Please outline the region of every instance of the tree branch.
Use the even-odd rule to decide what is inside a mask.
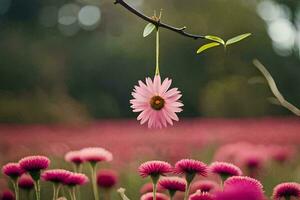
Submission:
[[[180,28],[175,27],[159,21],[147,16],[134,8],[127,3],[123,0],[115,0],[114,4],[119,4],[132,13],[144,20],[155,25],[155,26],[164,28],[177,33],[186,37],[196,39],[206,39],[205,36],[193,34],[189,33],[185,31],[186,27],[185,26]]]
[[[269,72],[265,67],[259,60],[255,59],[254,58],[253,63],[257,69],[261,72],[267,81],[270,88],[273,94],[278,101],[279,104],[287,109],[293,113],[298,116],[300,116],[300,110],[295,106],[286,100],[283,96],[278,89],[276,84],[273,78]]]

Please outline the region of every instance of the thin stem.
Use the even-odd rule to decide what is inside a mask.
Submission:
[[[41,181],[37,180],[35,182],[35,188],[36,200],[40,200],[40,182]]]
[[[17,178],[16,180],[12,180],[13,185],[15,193],[15,199],[18,200],[19,200],[19,188],[17,182]]]
[[[96,172],[96,164],[91,163],[91,173],[92,187],[94,196],[94,200],[99,200],[98,187],[97,187]]]
[[[157,187],[157,183],[153,183],[153,200],[156,200]]]
[[[57,186],[54,182],[53,187],[53,200],[56,200],[58,198],[56,197],[57,191]]]
[[[72,187],[72,192],[73,200],[76,200],[76,187]]]
[[[160,43],[159,38],[159,27],[156,27],[156,66],[155,75],[160,75],[159,66],[159,46],[160,45],[159,41]]]
[[[75,200],[72,192],[72,187],[69,187],[68,189],[70,198],[71,200]]]
[[[186,27],[185,26],[180,28],[178,28],[156,20],[142,13],[131,6],[126,2],[123,0],[115,0],[114,4],[119,4],[129,11],[142,19],[155,25],[158,27],[161,27],[177,33],[181,35],[189,38],[198,39],[206,39],[205,36],[188,33],[185,31]]]
[[[184,200],[188,200],[188,198],[190,190],[190,185],[192,184],[188,183],[187,184],[187,188],[185,192],[184,199]]]

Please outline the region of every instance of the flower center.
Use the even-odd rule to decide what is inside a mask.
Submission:
[[[155,110],[160,110],[164,107],[165,101],[162,97],[158,96],[153,96],[150,101],[150,103],[151,107]]]

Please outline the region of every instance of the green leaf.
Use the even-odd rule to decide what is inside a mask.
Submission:
[[[147,37],[148,35],[152,33],[152,32],[156,27],[154,24],[150,23],[148,24],[147,24],[143,32],[143,37]]]
[[[242,34],[232,38],[226,41],[226,45],[230,45],[231,44],[236,43],[250,36],[252,34],[250,33],[244,33],[246,34]]]
[[[219,37],[210,35],[205,36],[206,39],[217,42],[221,44],[225,45],[225,44],[224,40]]]
[[[211,42],[213,43],[209,43],[202,46],[197,50],[197,54],[198,54],[208,49],[213,47],[218,46],[221,44],[217,42]]]

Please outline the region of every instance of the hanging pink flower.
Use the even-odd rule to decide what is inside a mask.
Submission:
[[[18,180],[18,184],[19,188],[26,190],[30,190],[34,188],[34,181],[31,176],[27,175],[28,174],[23,174]]]
[[[130,101],[133,112],[141,112],[137,118],[141,124],[148,122],[148,128],[158,128],[167,127],[167,124],[173,125],[173,120],[178,121],[179,119],[176,114],[182,111],[183,104],[179,100],[182,96],[180,91],[176,88],[169,89],[173,80],[166,78],[162,83],[160,75],[155,75],[153,82],[150,77],[146,78],[146,84],[139,80],[139,85],[135,86],[132,95],[135,98]]]
[[[156,161],[149,161],[142,163],[138,169],[140,176],[144,178],[148,176],[158,176],[162,175],[163,176],[168,173],[172,172],[172,166],[168,163],[164,161],[158,161],[154,160]]]
[[[155,199],[153,197],[153,193],[147,193],[143,195],[142,195],[140,199],[141,200],[151,200]],[[169,197],[166,195],[162,193],[156,193],[156,200],[169,200]]]
[[[18,163],[8,163],[2,167],[2,173],[14,179],[20,177],[24,172],[23,170]]]
[[[273,191],[273,199],[275,200],[279,200],[283,198],[288,199],[292,199],[293,196],[295,199],[299,199],[300,197],[300,184],[298,183],[293,182],[289,182],[287,183],[282,183],[276,186]]]

